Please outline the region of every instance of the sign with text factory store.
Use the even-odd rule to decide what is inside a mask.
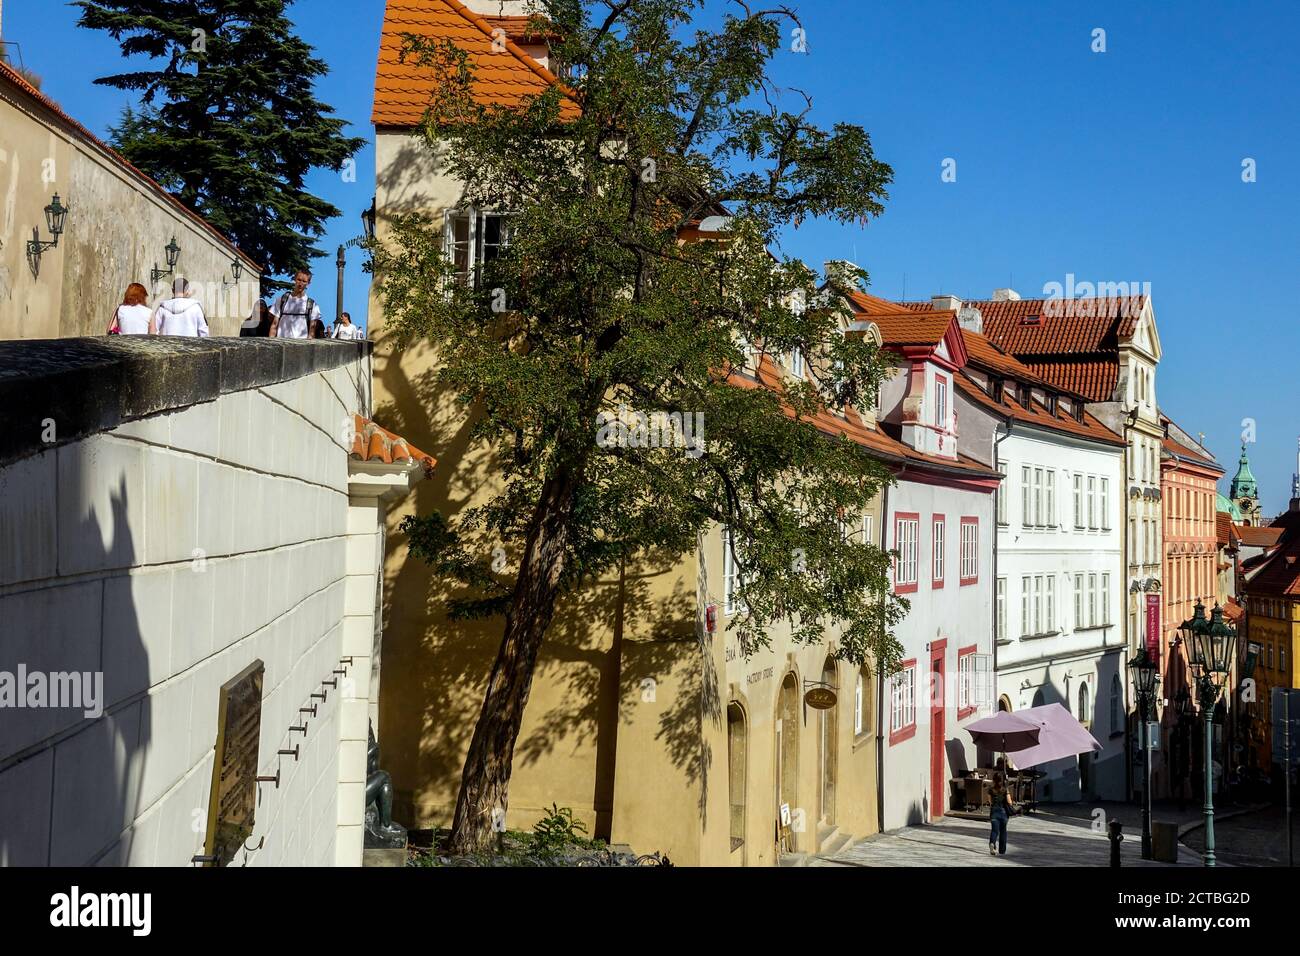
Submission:
[[[207,829],[204,852],[207,866],[225,867],[252,833],[256,806],[256,780],[259,750],[264,662],[257,660],[220,687],[217,737],[209,803]]]

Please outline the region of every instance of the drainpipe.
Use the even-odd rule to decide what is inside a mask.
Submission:
[[[993,566],[994,600],[992,604],[992,631],[993,637],[992,660],[992,672],[995,685],[995,697],[996,695],[996,679],[998,671],[997,598],[996,590],[998,579],[998,540],[1000,525],[998,520],[996,498],[995,499],[995,519],[992,537],[993,543]],[[994,467],[996,470],[999,459],[998,454],[1000,443],[1010,436],[1013,426],[1013,419],[1008,416],[1005,421],[1006,427],[1006,433],[1000,438],[995,438],[994,445]],[[998,486],[1001,492],[1001,479]]]

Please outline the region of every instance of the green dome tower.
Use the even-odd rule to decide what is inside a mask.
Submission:
[[[1261,510],[1259,502],[1257,482],[1250,468],[1245,442],[1243,443],[1239,460],[1239,466],[1230,486],[1229,499],[1236,504],[1242,515],[1243,523],[1255,526],[1261,525]]]

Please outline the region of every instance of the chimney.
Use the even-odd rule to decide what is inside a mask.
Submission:
[[[961,328],[979,334],[983,335],[983,325],[982,312],[973,305],[963,305],[958,312],[958,321]]]
[[[933,309],[937,311],[959,311],[962,306],[962,300],[956,296],[948,295],[934,295],[931,299]]]
[[[823,273],[826,280],[829,284],[845,291],[861,291],[860,272],[860,267],[848,260],[838,259],[824,261]]]
[[[993,290],[992,297],[992,301],[1019,301],[1021,298],[1016,290],[1009,288],[999,288]]]

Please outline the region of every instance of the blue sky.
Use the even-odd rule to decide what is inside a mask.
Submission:
[[[922,299],[940,291],[976,299],[1008,284],[1028,298],[1050,281],[1150,282],[1164,353],[1156,382],[1161,406],[1191,434],[1201,433],[1232,477],[1245,418],[1256,422],[1251,457],[1268,515],[1286,507],[1300,430],[1295,222],[1300,221],[1300,197],[1292,165],[1300,150],[1300,68],[1293,45],[1300,28],[1300,5],[1289,2],[1028,2],[791,0],[804,18],[807,53],[784,52],[776,61],[777,82],[810,93],[817,121],[860,123],[871,133],[877,154],[896,170],[885,214],[864,228],[810,222],[786,236],[784,250],[816,264],[828,258],[852,258],[871,273],[875,294]],[[109,37],[75,28],[76,9],[50,0],[6,0],[3,36],[20,43],[24,63],[43,77],[45,90],[96,133],[115,120],[127,97],[90,81],[119,68],[117,47]],[[383,0],[298,0],[291,11],[303,35],[332,67],[318,94],[367,137]],[[356,183],[322,171],[308,185],[343,210],[320,243],[331,255],[315,263],[317,297],[333,301],[333,248],[356,235],[373,191],[373,150],[368,146],[358,155]],[[366,281],[355,250],[349,256],[345,307],[357,317],[365,314]],[[956,182],[941,181],[944,159],[956,160]],[[1242,182],[1242,161],[1255,160],[1257,181]],[[1105,30],[1105,53],[1093,52],[1095,29]]]

